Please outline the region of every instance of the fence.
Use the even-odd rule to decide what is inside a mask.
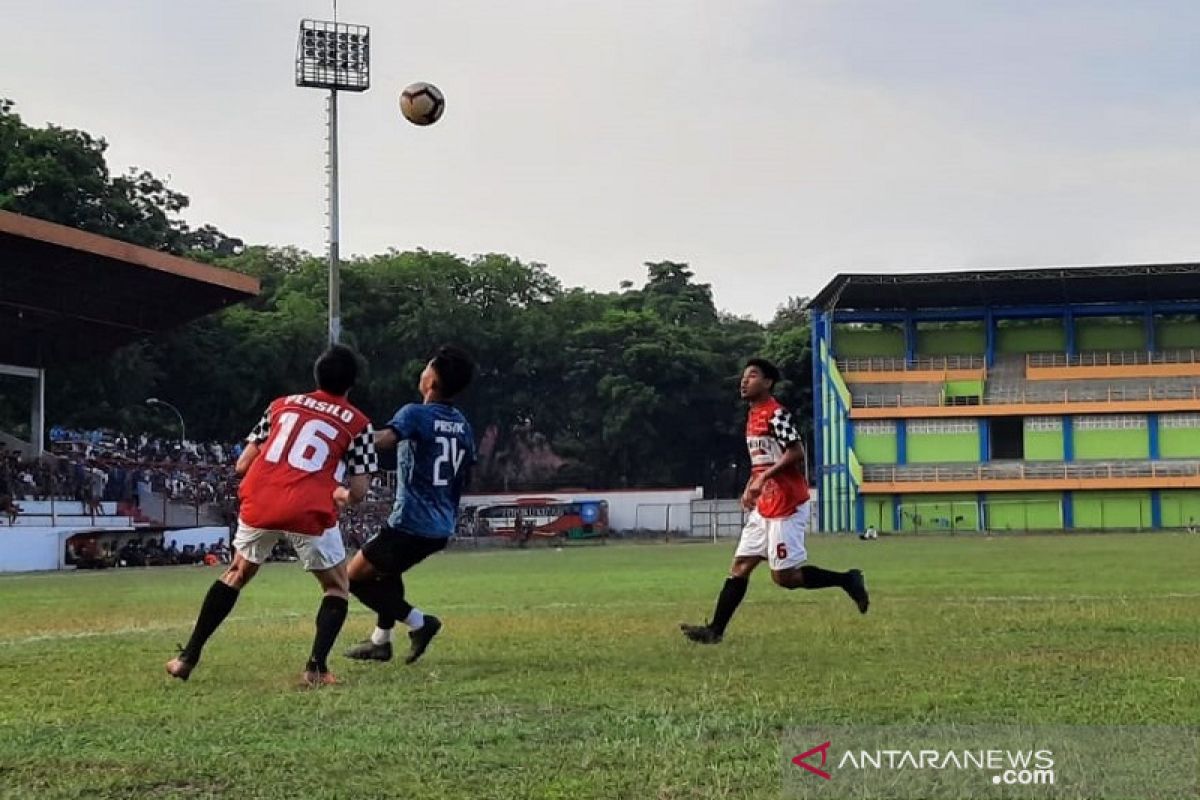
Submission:
[[[1156,352],[1144,351],[1092,351],[1069,355],[1062,353],[1030,353],[1027,357],[1027,366],[1032,367],[1057,367],[1130,366],[1167,364],[1193,364],[1200,363],[1200,352],[1193,350],[1169,350]]]
[[[984,356],[964,355],[940,357],[922,357],[912,360],[901,357],[877,357],[837,358],[837,365],[843,373],[860,372],[944,371],[951,370],[984,369]]]
[[[863,482],[875,483],[969,481],[1010,480],[1056,480],[1181,477],[1200,477],[1200,461],[1183,460],[1179,461],[1053,462],[1046,463],[1024,462],[977,464],[927,465],[867,465],[863,467]]]

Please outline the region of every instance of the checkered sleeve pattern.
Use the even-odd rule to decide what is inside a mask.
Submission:
[[[792,416],[786,409],[778,408],[774,413],[770,421],[770,430],[775,439],[785,448],[793,444],[801,442],[800,434],[793,421]]]
[[[375,446],[375,433],[372,425],[368,423],[362,433],[355,437],[345,457],[348,472],[353,475],[371,474],[379,471],[378,453]]]
[[[271,430],[270,408],[268,409],[246,439],[253,444],[262,444],[269,438]]]

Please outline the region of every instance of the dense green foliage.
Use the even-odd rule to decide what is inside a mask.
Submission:
[[[704,485],[714,491],[731,491],[744,476],[736,380],[744,358],[765,353],[779,362],[788,377],[780,396],[795,409],[802,428],[808,430],[811,364],[809,328],[796,300],[788,301],[768,326],[719,312],[709,286],[698,281],[685,263],[649,263],[644,285],[607,293],[565,288],[544,266],[494,254],[465,258],[446,253],[394,251],[344,264],[342,293],[344,338],[365,356],[370,373],[352,399],[378,420],[415,396],[415,379],[433,346],[451,340],[469,349],[480,364],[479,379],[462,401],[481,439],[480,487]],[[176,216],[189,201],[146,172],[110,177],[104,158],[105,142],[80,131],[29,128],[6,104],[0,102],[0,207],[191,256],[261,278],[263,289],[256,301],[192,323],[160,339],[136,343],[108,359],[53,371],[47,396],[51,424],[171,431],[172,417],[144,408],[143,398],[156,395],[179,406],[194,437],[232,440],[243,436],[271,397],[310,387],[310,364],[325,342],[326,270],[321,259],[287,247],[248,247],[210,227],[192,230]]]

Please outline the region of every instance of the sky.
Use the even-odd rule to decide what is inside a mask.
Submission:
[[[341,100],[342,254],[422,247],[467,255],[498,251],[545,264],[565,285],[607,290],[644,278],[646,261],[687,261],[726,311],[767,321],[786,298],[811,296],[838,272],[883,272],[1200,260],[1200,3],[1146,0],[845,0],[341,0],[338,19],[372,26],[372,89]],[[113,169],[147,168],[193,199],[185,217],[253,242],[324,251],[324,93],[294,86],[295,45],[300,18],[331,18],[331,2],[264,0],[90,0],[0,1],[5,33],[0,59],[0,90],[27,122],[80,128],[107,139]],[[426,129],[407,124],[398,112],[398,93],[417,79],[436,83],[448,98],[444,119]]]

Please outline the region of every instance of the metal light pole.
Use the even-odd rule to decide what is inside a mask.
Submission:
[[[180,411],[172,404],[154,397],[146,399],[145,404],[153,406],[164,406],[172,410],[176,415],[179,421],[181,436],[181,448],[186,439],[186,431],[183,417]]]
[[[339,221],[338,160],[338,90],[362,92],[369,88],[369,27],[336,22],[305,19],[301,21],[296,60],[296,86],[328,89],[328,144],[327,158],[329,277],[329,339],[331,344],[337,344],[341,335],[339,253],[340,240]]]

